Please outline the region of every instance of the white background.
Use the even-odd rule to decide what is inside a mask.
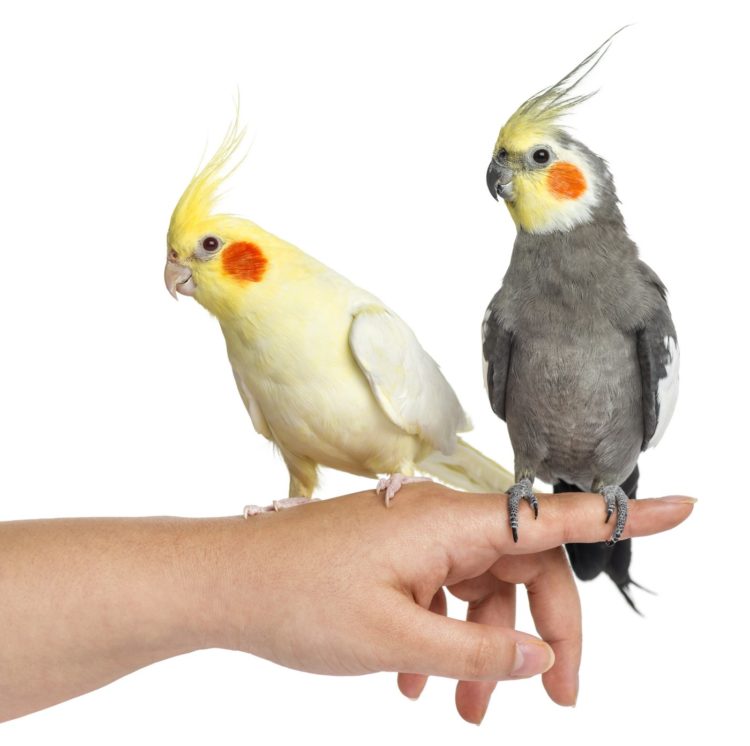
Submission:
[[[453,683],[434,679],[417,704],[398,695],[392,674],[342,680],[296,673],[238,653],[208,651],[154,665],[89,695],[0,727],[0,742],[12,746],[74,740],[77,744],[184,743],[404,743],[415,739],[437,743],[629,743],[731,737],[742,721],[748,618],[739,605],[746,595],[747,466],[746,299],[748,190],[745,97],[748,65],[746,32],[730,3],[687,4],[505,3],[489,3],[77,3],[5,3],[0,14],[0,204],[2,227],[0,270],[0,515],[3,519],[82,515],[223,515],[286,494],[287,473],[267,442],[254,433],[234,387],[218,325],[195,301],[168,297],[162,279],[167,219],[204,149],[215,146],[233,114],[233,96],[240,91],[243,115],[257,138],[225,204],[304,249],[380,296],[407,320],[450,379],[477,426],[471,441],[507,465],[513,460],[504,425],[491,414],[480,379],[479,327],[488,300],[500,284],[514,237],[511,219],[487,192],[483,176],[498,128],[523,99],[563,75],[621,24],[637,23],[619,37],[590,83],[602,91],[569,119],[575,134],[611,163],[630,232],[667,286],[683,352],[681,398],[670,429],[657,450],[642,457],[641,495],[692,494],[701,498],[692,520],[672,533],[636,542],[632,575],[660,595],[636,594],[646,618],[631,613],[607,578],[583,585],[586,639],[578,708],[563,710],[547,700],[538,680],[500,685],[481,729],[465,724],[453,710]],[[352,476],[326,473],[321,494],[334,496],[369,484]]]

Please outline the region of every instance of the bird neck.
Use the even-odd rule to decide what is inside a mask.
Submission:
[[[536,283],[538,292],[573,296],[578,299],[596,291],[602,284],[604,279],[628,271],[638,260],[637,247],[628,235],[618,210],[619,219],[600,220],[580,225],[568,231],[558,231],[547,234],[535,234],[518,231],[508,272],[513,277],[527,283]]]

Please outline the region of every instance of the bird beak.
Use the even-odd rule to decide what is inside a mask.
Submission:
[[[177,292],[184,295],[193,296],[195,292],[196,286],[193,280],[192,273],[190,269],[175,259],[170,253],[165,267],[164,278],[166,287],[170,294],[177,300]]]
[[[505,165],[498,163],[494,158],[490,163],[487,170],[486,179],[488,188],[495,201],[500,197],[507,201],[512,198],[512,179],[513,173],[512,169]]]

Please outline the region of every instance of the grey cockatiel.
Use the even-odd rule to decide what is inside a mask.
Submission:
[[[659,441],[672,415],[678,388],[678,346],[663,284],[654,272],[638,258],[638,249],[627,233],[607,163],[559,127],[559,117],[587,97],[571,93],[606,51],[607,41],[562,80],[526,101],[501,129],[486,177],[492,197],[504,199],[518,230],[509,267],[499,291],[490,302],[483,324],[483,346],[488,394],[494,412],[506,421],[515,455],[515,484],[508,492],[511,529],[517,541],[519,503],[525,499],[537,514],[539,508],[531,486],[535,476],[554,485],[555,491],[600,491],[606,502],[606,521],[615,513],[614,531],[608,545],[570,545],[568,549],[576,575],[587,580],[606,570],[628,600],[630,541],[618,543],[626,522],[629,497],[636,497],[638,454]]]

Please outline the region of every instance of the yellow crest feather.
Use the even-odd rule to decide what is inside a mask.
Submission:
[[[523,149],[543,139],[544,134],[559,127],[559,119],[573,108],[594,95],[596,91],[585,94],[570,95],[601,60],[608,50],[613,38],[628,26],[624,26],[618,30],[558,82],[536,93],[522,104],[511,116],[502,128],[495,146],[495,154],[502,147],[509,149]]]
[[[241,163],[242,159],[227,171],[227,164],[238,149],[245,135],[245,129],[240,127],[239,107],[233,122],[229,127],[218,149],[206,164],[196,172],[180,198],[173,212],[170,223],[169,233],[179,232],[209,217],[221,196],[219,188]]]

